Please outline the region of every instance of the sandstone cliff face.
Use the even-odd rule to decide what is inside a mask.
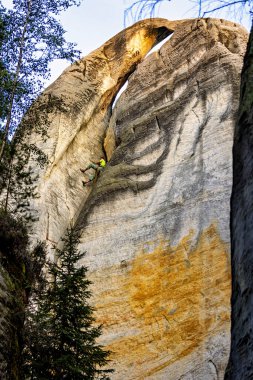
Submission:
[[[249,379],[253,378],[253,331],[252,327],[253,319],[253,279],[252,275],[253,255],[253,233],[252,229],[253,221],[252,203],[253,175],[253,139],[252,132],[253,120],[252,107],[253,85],[252,79],[253,71],[253,35],[251,31],[248,47],[246,55],[242,74],[241,95],[238,121],[236,125],[233,152],[233,188],[231,202],[231,214],[232,270],[233,278],[232,287],[233,291],[232,296],[232,330],[231,353],[226,379],[236,380],[237,379]]]
[[[153,46],[171,33],[179,22],[172,22],[162,19],[157,19],[138,23],[123,31],[86,57],[75,63],[65,70],[61,76],[49,87],[45,91],[32,108],[26,119],[30,122],[29,117],[33,118],[33,114],[40,114],[41,124],[37,129],[46,128],[47,136],[46,142],[35,132],[30,139],[30,143],[34,143],[49,157],[49,163],[43,171],[39,167],[35,169],[39,175],[38,191],[40,195],[39,200],[35,201],[34,208],[38,210],[40,219],[35,228],[35,234],[40,238],[57,243],[64,232],[69,223],[77,218],[80,208],[87,198],[90,189],[84,190],[80,179],[80,168],[85,167],[90,160],[98,160],[103,153],[103,142],[105,133],[111,113],[111,104],[119,89],[136,66]],[[46,126],[43,114],[47,114]]]
[[[49,155],[50,165],[40,175],[38,187],[41,197],[35,205],[41,216],[36,228],[37,235],[56,243],[71,220],[82,232],[80,249],[87,251],[85,263],[89,266],[93,283],[93,302],[97,309],[97,320],[105,325],[102,341],[113,353],[111,366],[115,368],[114,379],[222,379],[228,358],[230,339],[230,285],[229,206],[232,178],[232,147],[234,123],[238,106],[240,72],[248,34],[239,25],[220,20],[208,19],[171,23],[165,20],[145,21],[134,26],[64,72],[60,78],[43,94],[38,103],[57,97],[63,99],[63,109],[50,114],[49,140],[38,144]],[[105,171],[92,187],[82,189],[80,167],[86,166],[90,160],[98,160],[103,150],[104,137],[106,150],[111,159]],[[130,78],[127,90],[121,97],[111,115],[110,104],[119,87],[156,41],[174,29],[174,35],[159,51],[148,56],[137,68]]]

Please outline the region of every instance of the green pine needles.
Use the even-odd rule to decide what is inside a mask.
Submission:
[[[87,268],[79,264],[85,254],[78,251],[79,233],[73,229],[69,229],[63,241],[64,245],[62,250],[57,249],[58,263],[47,263],[47,277],[50,281],[43,276],[43,281],[39,280],[31,301],[26,323],[24,358],[24,379],[55,379],[60,380],[109,379],[108,375],[112,370],[102,369],[108,362],[109,352],[104,350],[95,340],[101,335],[101,326],[95,327],[94,322],[93,309],[88,302],[91,295],[89,289],[90,281],[86,278]]]

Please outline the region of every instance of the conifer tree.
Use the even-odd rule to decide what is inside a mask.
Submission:
[[[63,240],[64,246],[61,250],[57,249],[58,263],[48,263],[48,277],[52,279],[50,283],[44,279],[44,286],[37,294],[33,300],[27,320],[27,332],[28,336],[24,352],[24,368],[26,379],[55,379],[60,380],[65,379],[70,380],[109,379],[108,375],[112,370],[101,369],[107,364],[109,352],[104,350],[95,340],[101,335],[101,326],[94,326],[93,309],[88,302],[91,295],[89,289],[90,281],[86,278],[87,268],[79,263],[84,256],[77,248],[79,241],[78,233],[74,229],[70,229]]]

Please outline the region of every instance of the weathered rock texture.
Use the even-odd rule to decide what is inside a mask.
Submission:
[[[32,135],[30,142],[35,144],[46,153],[50,161],[45,171],[37,168],[39,176],[39,191],[40,197],[34,206],[39,212],[40,219],[36,227],[37,237],[56,243],[63,234],[70,221],[76,219],[80,208],[87,198],[90,189],[84,190],[80,178],[80,168],[86,166],[90,160],[97,160],[103,153],[103,142],[109,119],[111,115],[111,104],[119,89],[136,66],[153,46],[172,32],[177,24],[182,22],[172,22],[162,19],[142,21],[123,31],[107,42],[103,46],[69,67],[63,73],[52,85],[48,87],[32,108],[26,117],[33,119],[36,113],[47,113],[46,125],[40,125],[39,129],[46,128],[48,136],[46,142],[36,134]],[[41,117],[42,123],[46,117]]]
[[[238,105],[239,77],[247,35],[234,25],[216,20],[201,20],[186,24],[177,29],[169,42],[139,65],[129,82],[128,88],[119,101],[111,120],[116,139],[117,147],[112,157],[108,168],[95,187],[80,216],[78,223],[83,229],[82,246],[87,252],[87,262],[93,272],[94,292],[99,321],[104,323],[104,341],[115,354],[115,379],[222,379],[228,358],[229,348],[230,322],[229,204],[231,189],[231,156],[234,124]]]
[[[42,216],[35,230],[44,238],[57,242],[71,219],[82,232],[80,249],[87,251],[86,262],[90,269],[98,321],[104,324],[103,342],[113,353],[111,366],[115,368],[114,379],[202,379],[222,379],[228,358],[230,339],[230,287],[229,206],[232,178],[232,148],[234,124],[238,107],[240,72],[247,39],[247,32],[237,24],[215,19],[191,20],[173,23],[160,19],[141,22],[112,39],[102,47],[65,71],[62,75],[44,94],[39,102],[62,97],[65,110],[52,113],[48,141],[39,145],[49,154],[50,164],[45,172],[40,174],[39,185],[40,198],[35,205]],[[82,189],[80,167],[86,166],[90,159],[97,160],[101,154],[106,131],[105,148],[111,159],[105,171],[94,186],[87,189]],[[128,87],[118,102],[111,117],[110,104],[120,86],[160,35],[175,29],[172,38],[157,52],[150,55],[140,64],[130,78]]]
[[[231,353],[226,379],[253,379],[253,274],[252,270],[253,266],[253,162],[253,136],[252,132],[253,128],[253,84],[252,80],[253,72],[253,34],[251,33],[242,74],[241,95],[238,121],[235,129],[235,133],[233,155],[233,187],[231,203],[232,275],[233,273],[232,290],[232,330]]]

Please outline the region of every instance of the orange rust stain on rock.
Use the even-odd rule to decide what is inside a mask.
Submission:
[[[193,247],[193,230],[181,240],[177,246],[170,246],[163,240],[152,253],[140,252],[132,262],[128,263],[128,270],[120,275],[116,267],[110,269],[106,279],[111,271],[113,284],[109,295],[100,295],[103,299],[103,304],[97,305],[99,322],[104,322],[106,332],[112,335],[114,329],[119,330],[120,334],[111,341],[108,347],[112,351],[116,362],[129,366],[134,365],[136,369],[136,378],[144,378],[157,372],[189,354],[198,347],[209,336],[215,335],[221,331],[228,331],[230,323],[230,267],[228,249],[228,245],[222,241],[214,224],[201,233]]]

